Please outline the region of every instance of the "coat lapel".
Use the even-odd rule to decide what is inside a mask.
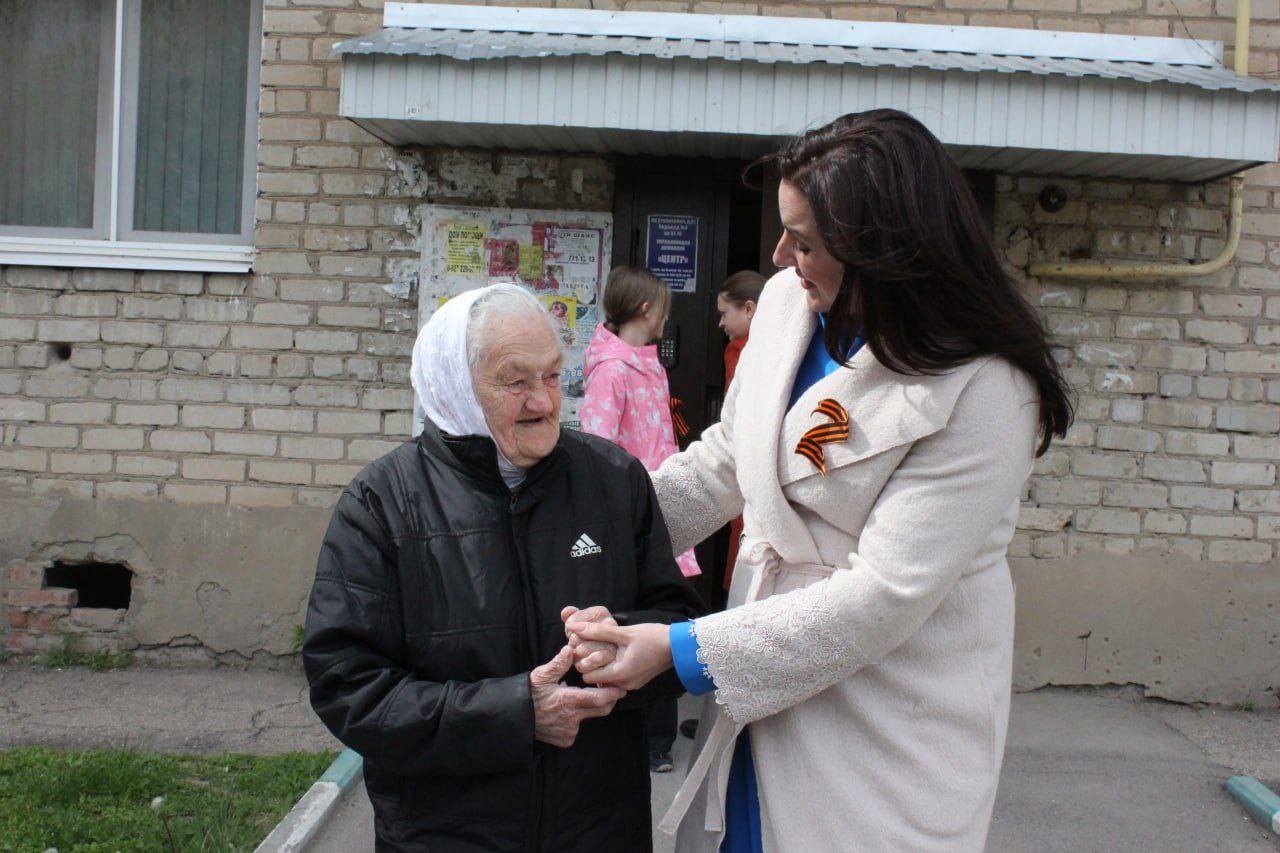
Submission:
[[[784,559],[794,562],[817,562],[817,548],[805,524],[783,494],[777,463],[792,384],[818,321],[815,313],[809,310],[794,272],[789,269],[776,274],[764,289],[748,343],[742,354],[735,383],[739,385],[734,424],[734,443],[741,489],[746,502],[749,527],[767,533],[771,545]]]
[[[845,407],[850,417],[850,435],[848,441],[824,445],[828,477],[838,469],[906,443],[913,442],[943,428],[946,424],[960,392],[985,359],[977,360],[941,375],[915,376],[894,373],[877,361],[869,348],[864,346],[855,356],[849,367],[838,369],[809,388],[785,416],[776,461],[781,486],[786,486],[805,477],[821,475],[813,462],[794,451],[804,433],[811,427],[828,422],[824,417],[812,413],[822,399],[833,398]]]

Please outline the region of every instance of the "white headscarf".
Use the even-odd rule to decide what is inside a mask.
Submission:
[[[521,290],[516,284],[500,283],[458,294],[438,308],[419,333],[412,352],[411,382],[429,420],[445,433],[457,436],[475,435],[493,439],[474,389],[468,357],[467,331],[472,307],[479,298],[497,290],[506,289]],[[514,488],[524,480],[527,470],[511,463],[499,448],[497,452],[500,472],[508,486]]]

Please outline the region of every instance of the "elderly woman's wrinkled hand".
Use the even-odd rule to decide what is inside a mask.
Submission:
[[[566,645],[552,660],[532,671],[529,677],[535,724],[534,736],[536,740],[561,748],[571,747],[575,742],[581,722],[586,719],[607,716],[627,691],[614,687],[593,687],[581,688],[565,685],[561,680],[573,666],[572,649]]]
[[[566,627],[584,642],[600,642],[614,645],[617,649],[615,661],[583,673],[584,682],[594,685],[619,687],[629,691],[642,687],[654,678],[673,666],[669,635],[669,626],[660,624],[642,624],[630,626],[621,626],[579,621],[572,618]]]
[[[569,630],[567,625],[570,620],[598,624],[616,626],[617,622],[605,606],[595,606],[580,610],[573,606],[567,606],[561,610],[562,621],[566,623],[566,635],[569,645],[574,651],[575,665],[580,674],[584,674],[612,663],[616,659],[617,647],[611,643],[595,641],[584,641],[575,633]]]

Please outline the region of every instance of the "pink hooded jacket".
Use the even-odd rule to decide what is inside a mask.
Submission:
[[[667,375],[658,360],[656,346],[633,347],[599,324],[584,354],[585,397],[579,413],[582,431],[608,439],[638,458],[648,471],[654,471],[670,456],[678,451],[672,423]],[[701,573],[692,548],[676,559],[684,576],[690,577]]]

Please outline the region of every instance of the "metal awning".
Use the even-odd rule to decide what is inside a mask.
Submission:
[[[1222,44],[1188,40],[1019,30],[756,17],[387,3],[383,30],[334,45],[343,62],[340,112],[390,144],[454,145],[499,148],[749,158],[773,149],[780,140],[848,112],[887,106],[905,110],[929,125],[965,168],[1004,172],[1204,181],[1277,159],[1280,136],[1280,84],[1236,75],[1222,65]]]

